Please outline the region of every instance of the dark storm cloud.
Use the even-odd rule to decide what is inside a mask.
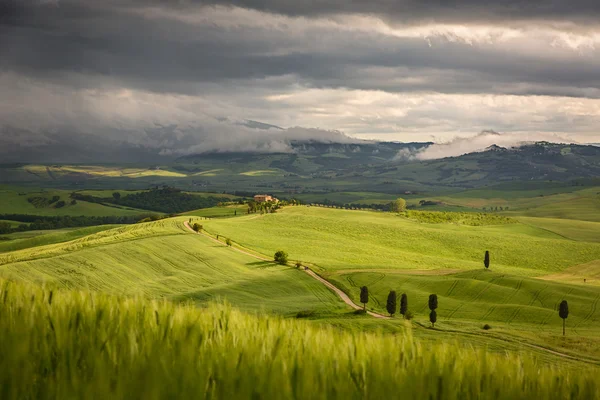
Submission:
[[[599,89],[600,58],[596,57],[573,63],[577,55],[555,52],[555,56],[547,57],[545,53],[516,52],[506,55],[506,49],[493,45],[474,45],[434,38],[426,41],[421,38],[395,37],[376,32],[353,31],[339,32],[320,26],[297,35],[286,33],[285,28],[234,26],[223,27],[216,24],[189,24],[166,18],[148,18],[131,10],[145,2],[52,2],[3,0],[0,29],[1,69],[68,83],[75,86],[98,85],[97,79],[75,79],[70,73],[103,78],[107,83],[135,87],[155,91],[193,94],[198,90],[194,82],[261,79],[274,76],[292,75],[306,87],[342,87],[391,91],[435,91],[445,93],[501,93],[579,96],[597,96],[588,88]],[[304,2],[239,2],[239,6],[293,14],[345,11],[380,12],[387,10],[419,10],[423,8],[446,15],[447,6],[433,7],[434,2],[348,2],[317,2],[313,8],[303,6]],[[546,13],[561,14],[552,7],[543,9],[538,5],[524,6],[523,10],[539,9]],[[458,9],[475,5],[470,0],[451,3]],[[498,10],[513,10],[519,2],[511,2],[512,6],[498,6]],[[581,2],[582,9],[592,12],[593,4]],[[184,14],[181,6],[169,9]],[[399,79],[405,77],[419,77],[411,80]],[[526,83],[516,88],[515,82]],[[328,51],[322,51],[324,41]]]
[[[538,0],[498,0],[494,1],[484,0],[384,0],[356,1],[334,0],[301,1],[291,0],[201,0],[189,2],[210,5],[228,5],[293,16],[305,16],[332,15],[340,13],[359,14],[373,14],[383,16],[391,20],[404,21],[413,21],[432,20],[446,22],[481,22],[519,20],[545,20],[549,19],[577,21],[586,20],[593,21],[600,17],[600,4],[594,0],[572,0],[568,1]],[[179,2],[165,0],[159,2],[165,4],[174,4]]]
[[[532,123],[524,119],[518,99],[502,102],[489,114],[470,114],[478,102],[470,97],[462,109],[449,107],[469,95],[563,96],[590,99],[600,98],[600,55],[595,46],[600,45],[599,6],[590,1],[553,2],[531,1],[341,1],[284,1],[0,0],[0,129],[0,143],[7,149],[21,146],[61,148],[61,143],[104,143],[111,148],[147,148],[167,154],[223,149],[285,151],[285,142],[294,136],[310,138],[331,136],[336,121],[345,122],[355,133],[382,132],[390,129],[450,131],[462,130],[468,117],[479,130],[489,126],[519,131],[521,123],[538,130],[544,121],[549,132],[578,124],[587,127],[596,123],[597,117],[576,107],[566,107],[557,115],[543,115],[544,106],[528,99],[538,113]],[[385,103],[386,113],[382,118],[374,102],[367,107],[354,107],[366,99],[347,99],[340,95],[355,90],[403,96],[445,94],[451,97],[422,100],[414,96],[397,111]],[[328,124],[325,130],[286,130],[259,134],[242,121],[253,120],[285,126],[299,125],[297,115],[307,117],[300,125],[320,126],[317,120]],[[308,101],[303,100],[302,92],[317,89]],[[519,118],[503,118],[513,111]],[[335,140],[347,140],[334,133]],[[386,97],[384,101],[402,102]],[[449,27],[435,24],[459,24]]]

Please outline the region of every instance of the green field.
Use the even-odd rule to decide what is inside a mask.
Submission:
[[[71,191],[55,189],[43,190],[37,189],[19,188],[4,186],[0,186],[0,213],[5,214],[22,214],[46,216],[95,216],[99,217],[110,216],[125,216],[145,214],[149,213],[148,211],[113,205],[104,205],[82,201],[78,201],[72,206],[70,196]],[[65,201],[65,206],[57,209],[54,204],[46,207],[37,208],[27,200],[28,198],[35,197],[51,198],[58,195],[60,201]]]
[[[103,225],[81,228],[70,228],[54,230],[36,231],[31,231],[19,232],[1,236],[5,240],[0,241],[0,253],[25,249],[52,244],[70,241],[109,229],[113,229],[120,225]]]
[[[411,331],[414,345],[427,347],[441,341],[469,353],[474,348],[535,358],[536,362],[584,371],[600,363],[600,244],[596,222],[520,216],[512,213],[443,213],[412,211],[402,214],[303,206],[285,207],[272,214],[246,214],[246,204],[198,210],[175,218],[114,228],[102,227],[53,231],[46,233],[24,232],[8,235],[11,240],[0,242],[0,277],[73,290],[88,290],[122,296],[137,296],[203,305],[216,301],[226,301],[245,312],[295,317],[299,313],[307,317],[314,329],[335,327],[352,335],[362,331],[381,332],[384,338],[401,336]],[[344,291],[357,303],[360,285],[370,287],[368,309],[385,314],[385,300],[390,290],[409,294],[409,309],[416,315],[410,324],[397,317],[387,320],[357,315],[330,290],[300,270],[259,260],[238,250],[270,257],[279,249],[287,251],[292,262],[299,260]],[[431,292],[439,295],[438,321],[435,330],[429,328],[427,298]],[[190,218],[198,220],[209,235],[221,235],[221,245],[203,235],[193,235],[182,224]],[[557,314],[557,304],[564,299],[568,299],[571,312],[567,322],[567,338],[562,338],[562,321]],[[482,261],[485,249],[492,254],[491,270],[484,270]],[[223,245],[226,237],[232,239],[234,250]],[[482,330],[484,323],[491,325],[492,330]]]
[[[128,226],[104,231],[67,242],[0,254],[0,275],[33,282],[55,282],[66,288],[90,289],[110,293],[132,295],[142,295],[153,298],[166,298],[178,301],[190,300],[202,303],[210,300],[225,299],[241,309],[293,314],[305,309],[320,311],[340,309],[341,304],[334,295],[320,284],[299,271],[259,261],[246,255],[234,252],[203,237],[191,235],[183,226],[184,217]]]
[[[243,216],[235,219],[207,221],[204,225],[209,232],[230,237],[237,243],[265,254],[272,254],[279,249],[286,249],[292,259],[310,262],[324,271],[351,269],[412,269],[427,270],[436,269],[469,270],[482,268],[483,252],[488,249],[492,255],[494,271],[523,276],[536,276],[559,271],[600,258],[600,244],[568,240],[555,233],[532,226],[518,223],[484,226],[468,226],[457,224],[431,224],[418,222],[389,213],[362,211],[351,211],[304,206],[300,207],[289,207],[275,214]]]
[[[100,294],[54,290],[0,281],[0,329],[3,333],[0,343],[0,385],[4,398],[65,398],[142,399],[201,398],[221,399],[242,398],[266,399],[277,398],[343,399],[386,398],[395,393],[409,398],[462,399],[514,399],[518,398],[589,399],[600,396],[596,369],[572,371],[566,368],[549,368],[526,357],[493,354],[480,350],[466,349],[451,343],[433,343],[423,346],[412,338],[410,331],[397,335],[354,333],[319,327],[298,321],[250,316],[223,306],[212,305],[202,310],[192,306],[178,306],[168,302],[151,302],[138,298],[118,298]]]
[[[358,304],[359,287],[366,285],[370,291],[369,309],[385,314],[385,301],[390,290],[409,294],[410,310],[415,313],[414,325],[420,338],[432,336],[423,327],[429,326],[427,300],[429,294],[436,293],[440,299],[437,327],[446,334],[462,336],[460,341],[471,335],[473,344],[492,339],[521,342],[554,349],[577,358],[590,358],[600,363],[600,286],[597,282],[599,275],[600,245],[594,235],[594,223],[575,221],[526,218],[527,224],[511,220],[499,225],[492,216],[489,220],[492,225],[470,226],[460,222],[460,214],[449,223],[429,223],[381,212],[351,211],[314,207],[288,207],[275,214],[242,216],[233,220],[212,220],[202,223],[208,232],[231,238],[237,245],[267,255],[278,249],[286,250],[292,259],[303,261],[346,292]],[[559,341],[562,320],[557,315],[557,303],[568,298],[571,310],[568,341]],[[488,249],[493,256],[490,270],[483,269],[483,252]],[[493,327],[492,334],[481,329],[485,323]]]

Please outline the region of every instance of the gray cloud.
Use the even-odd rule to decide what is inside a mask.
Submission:
[[[422,0],[351,2],[332,0],[313,2],[265,0],[249,1],[0,0],[0,142],[4,149],[53,146],[68,140],[83,146],[86,141],[115,148],[134,147],[170,155],[212,150],[286,151],[286,142],[295,137],[350,140],[335,131],[339,129],[354,135],[412,141],[462,137],[491,126],[517,137],[554,134],[598,138],[595,128],[600,121],[600,40],[599,7],[595,2],[495,1],[459,0],[448,2]],[[247,120],[283,126],[317,126],[321,129],[261,129]]]
[[[507,148],[514,147],[518,147],[524,144],[540,141],[546,141],[562,143],[572,143],[574,142],[556,135],[548,134],[529,134],[525,135],[521,134],[502,134],[492,130],[485,130],[474,136],[463,138],[457,138],[445,143],[437,143],[419,151],[413,151],[408,155],[405,153],[398,155],[397,159],[403,159],[408,156],[412,159],[426,160],[460,156],[464,154],[483,151],[494,145]]]

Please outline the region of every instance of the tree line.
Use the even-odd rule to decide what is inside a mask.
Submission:
[[[174,214],[204,208],[214,207],[224,202],[231,202],[233,199],[213,196],[201,196],[183,192],[179,189],[167,186],[159,187],[137,193],[133,193],[123,196],[119,192],[115,192],[109,197],[100,197],[74,192],[69,196],[73,199],[95,203],[106,203],[129,207]]]

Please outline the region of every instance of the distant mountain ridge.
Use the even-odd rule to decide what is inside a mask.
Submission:
[[[263,154],[253,153],[212,153],[182,157],[176,162],[193,170],[192,165],[197,165],[199,170],[220,169],[234,171],[261,170],[282,170],[288,181],[290,177],[309,179],[335,179],[355,182],[370,190],[387,191],[400,184],[404,187],[443,186],[476,187],[506,181],[554,180],[565,181],[580,178],[600,178],[600,146],[538,142],[510,148],[493,145],[479,152],[473,152],[459,156],[428,160],[418,160],[416,155],[434,143],[426,142],[405,143],[385,142],[341,143],[324,143],[313,141],[290,141],[292,152]]]

